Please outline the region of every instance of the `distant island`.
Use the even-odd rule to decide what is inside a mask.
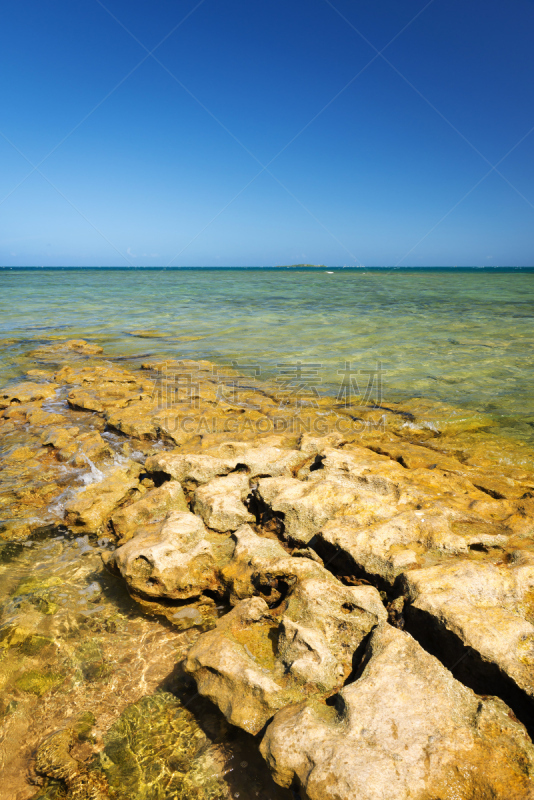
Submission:
[[[280,264],[274,268],[277,269],[295,269],[298,267],[314,267],[318,268],[327,269],[329,268],[324,264]]]

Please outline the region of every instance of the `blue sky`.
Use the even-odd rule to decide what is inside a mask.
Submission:
[[[0,265],[269,265],[302,262],[354,265],[533,265],[534,257],[534,0],[470,2],[455,0],[200,0],[9,0],[4,4],[0,37],[1,82],[0,125]]]

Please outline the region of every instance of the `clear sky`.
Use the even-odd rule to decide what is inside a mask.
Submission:
[[[0,31],[0,265],[270,265],[305,262],[339,265],[533,265],[534,249],[534,0],[217,0],[5,0]]]

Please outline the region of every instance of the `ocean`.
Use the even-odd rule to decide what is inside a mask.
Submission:
[[[104,346],[106,354],[134,362],[147,357],[207,359],[222,366],[234,364],[252,378],[283,383],[289,374],[304,392],[338,395],[347,376],[364,397],[371,382],[379,380],[383,402],[422,397],[489,414],[499,434],[534,444],[534,268],[443,268],[353,269],[332,267],[317,269],[234,268],[127,269],[109,268],[4,268],[0,270],[0,336],[2,340],[1,385],[19,378],[29,364],[27,354],[38,344],[61,338],[85,337]]]

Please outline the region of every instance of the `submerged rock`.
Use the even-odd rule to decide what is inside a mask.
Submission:
[[[35,769],[38,774],[60,782],[60,787],[65,785],[69,800],[109,800],[107,781],[97,771],[91,771],[83,764],[73,757],[71,753],[77,738],[74,730],[67,728],[51,735],[42,743],[37,752],[35,763]],[[57,797],[64,796],[61,787]],[[39,797],[45,797],[48,795],[39,793]],[[37,796],[34,800],[40,800]]]
[[[59,686],[64,680],[65,676],[61,674],[49,672],[41,672],[37,670],[30,670],[21,674],[16,680],[15,684],[21,691],[36,695],[40,698],[53,689]]]
[[[292,794],[274,784],[261,757],[254,750],[254,743],[248,741],[244,735],[230,728],[223,718],[204,700],[197,698],[193,708],[169,692],[159,691],[128,706],[119,718],[104,735],[104,747],[89,769],[89,776],[95,784],[102,783],[109,787],[107,797],[114,800],[221,800],[232,800],[237,797],[254,800],[291,800]],[[77,796],[77,800],[92,800],[91,794]],[[96,794],[93,800],[101,800]]]
[[[380,626],[370,637],[359,679],[343,688],[334,708],[312,699],[279,711],[267,730],[260,748],[277,782],[288,787],[297,780],[311,800],[385,800],[427,800],[438,797],[444,800],[491,798],[498,800],[534,798],[534,749],[522,725],[511,717],[505,705],[496,698],[480,698],[456,681],[438,661],[423,650],[409,635],[388,626]]]
[[[117,722],[111,728],[104,737],[105,746],[100,755],[100,766],[106,777],[113,795],[119,798],[150,798],[154,800],[164,800],[169,797],[179,800],[212,800],[229,797],[224,781],[219,773],[216,762],[209,752],[211,741],[198,724],[191,712],[181,706],[180,701],[169,693],[162,692],[142,698],[139,702],[128,707]]]
[[[99,355],[103,353],[103,348],[98,345],[90,343],[83,339],[64,340],[56,344],[43,345],[32,352],[31,355],[38,359],[59,358],[67,356],[78,355],[90,356],[91,355]]]

